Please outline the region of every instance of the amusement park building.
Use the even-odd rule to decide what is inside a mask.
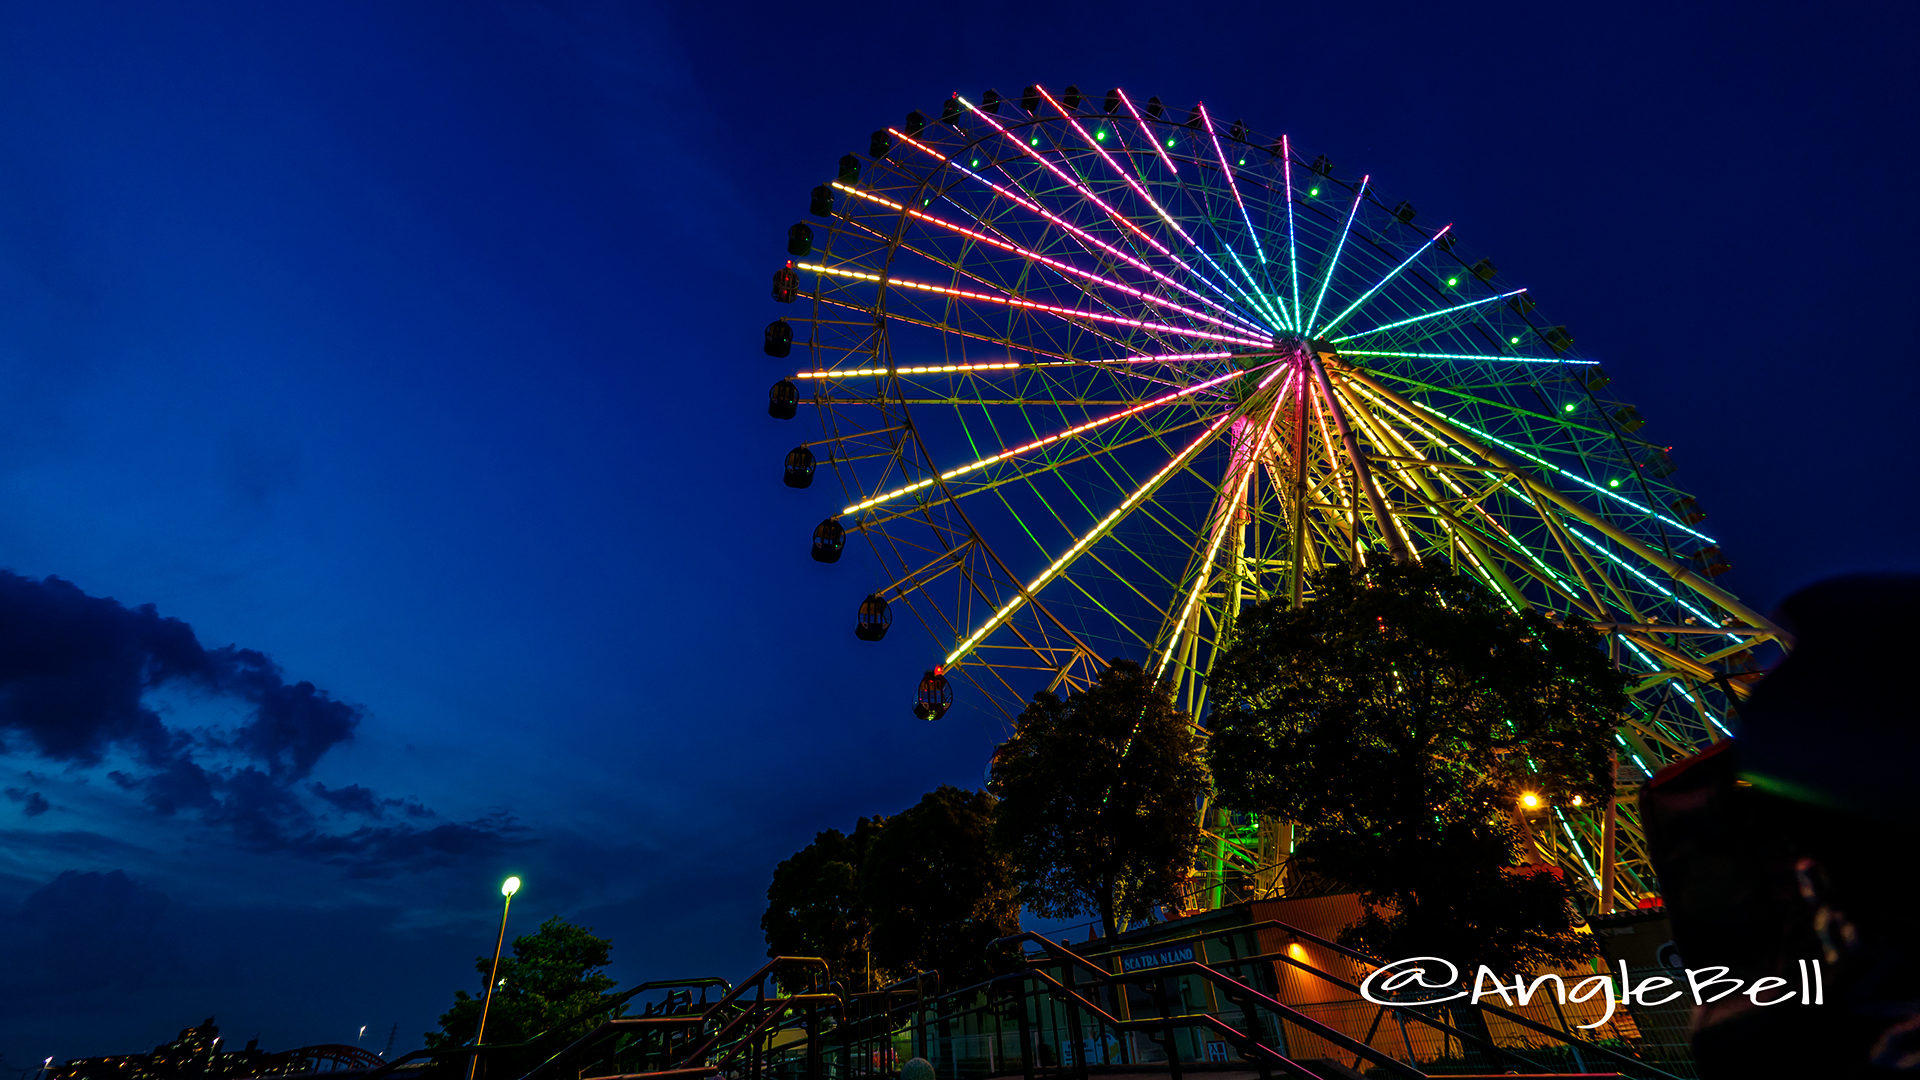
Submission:
[[[212,1016],[199,1025],[183,1029],[175,1040],[156,1047],[151,1053],[103,1056],[71,1060],[49,1072],[47,1080],[227,1080],[245,1077],[278,1076],[312,1072],[325,1067],[360,1071],[381,1064],[381,1057],[357,1047],[341,1045],[314,1046],[276,1053],[258,1049],[256,1038],[239,1050],[220,1050],[222,1039]]]

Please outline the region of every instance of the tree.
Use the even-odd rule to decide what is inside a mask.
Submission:
[[[557,916],[545,920],[534,933],[513,939],[510,956],[501,957],[498,982],[487,1011],[486,1044],[522,1042],[566,1023],[572,1035],[560,1034],[548,1045],[482,1059],[482,1067],[496,1077],[521,1076],[575,1036],[586,1031],[591,1022],[607,1017],[594,1011],[613,996],[605,993],[617,984],[602,971],[609,961],[611,942]],[[484,982],[492,970],[492,956],[477,957],[475,966],[482,979],[481,995],[456,990],[454,1006],[440,1017],[441,1031],[424,1035],[428,1049],[460,1047],[473,1041],[483,1006]],[[624,1004],[611,1012],[615,1017],[625,1012]],[[594,1014],[577,1023],[567,1024],[587,1013]]]
[[[910,808],[890,818],[868,845],[859,885],[871,926],[871,944],[875,965],[904,977],[923,970],[938,971],[948,989],[975,984],[1006,967],[988,959],[988,943],[1019,931],[1019,900],[1013,887],[1011,867],[991,842],[996,808],[992,795],[942,785]]]
[[[817,834],[814,841],[775,868],[761,925],[770,956],[813,956],[825,960],[834,976],[869,990],[888,981],[886,970],[874,971],[869,956],[870,925],[866,906],[861,897],[861,870],[869,846],[885,824],[884,817],[860,818],[851,837],[833,828]]]
[[[1273,600],[1242,613],[1231,644],[1209,679],[1214,706],[1208,755],[1220,797],[1227,803],[1305,823],[1311,831],[1295,852],[1311,870],[1357,888],[1369,913],[1342,935],[1345,943],[1387,957],[1431,955],[1513,971],[1584,959],[1593,948],[1574,934],[1570,887],[1551,872],[1518,868],[1517,800],[1528,791],[1545,800],[1600,804],[1612,795],[1611,734],[1626,705],[1623,677],[1601,653],[1592,627],[1509,610],[1475,582],[1441,567],[1373,565],[1358,573],[1339,566],[1312,575],[1312,599],[1297,608]]]
[[[1040,914],[1055,918],[1097,913],[1110,941],[1122,924],[1143,918],[1156,906],[1177,903],[1192,867],[1199,836],[1196,801],[1208,791],[1208,775],[1188,716],[1175,708],[1167,691],[1135,663],[1115,659],[1092,687],[1063,698],[1041,691],[1017,719],[1014,735],[993,758],[988,789],[1000,798],[994,837],[1012,860],[1020,900]]]

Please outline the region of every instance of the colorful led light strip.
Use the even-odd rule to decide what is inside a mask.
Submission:
[[[939,474],[937,480],[950,480],[1063,440],[1074,438],[1092,430],[1156,407],[1170,403],[1243,376],[1246,372],[1237,370],[1194,384],[1158,398],[1151,399],[1022,445],[989,456]],[[842,510],[841,514],[853,514],[899,497],[925,489],[936,482],[936,478],[930,477],[851,505]],[[1278,363],[1277,358],[1261,367]]]
[[[1509,356],[1489,356],[1474,354],[1465,354],[1360,350],[1340,348],[1337,355],[1365,357],[1487,361],[1492,362],[1512,362],[1538,364],[1596,365],[1599,361],[1561,358],[1536,358]]]
[[[949,373],[1109,365],[1169,363],[1226,359],[1242,354],[1227,352],[1205,352],[1180,354],[1144,355],[1111,359],[1098,359],[1025,363],[1009,362],[999,363],[957,364],[820,370],[796,373],[789,377],[799,379]]]
[[[966,227],[868,192],[861,191],[835,181],[832,186],[845,193],[908,215],[973,240],[1046,265],[1062,273],[1080,277],[1120,291],[1152,305],[1168,308],[1178,313],[1218,326],[1231,329],[1257,325],[1243,321],[1237,325],[1134,288],[1024,247]]]
[[[1117,507],[1078,540],[1070,549],[1027,585],[1023,592],[997,610],[980,628],[962,642],[945,660],[945,666],[951,667],[956,659],[970,652],[977,643],[1006,619],[1029,597],[1037,593],[1084,550],[1104,535],[1106,529],[1146,496],[1152,493],[1165,478],[1188,461],[1223,426],[1239,414],[1236,410],[1225,413],[1155,474],[1137,488]]]
[[[1146,120],[1123,91],[1115,90],[1120,99],[1134,119],[1169,171],[1177,175],[1178,171],[1177,166],[1165,152]]]
[[[1339,327],[1344,320],[1360,308],[1380,289],[1393,280],[1409,265],[1450,230],[1451,224],[1444,227],[1400,264],[1371,287],[1338,316],[1330,320],[1326,325],[1316,332],[1316,336],[1323,335]]]
[[[1714,539],[1614,492],[1547,461],[1523,449],[1482,431],[1423,402],[1413,400],[1413,405],[1492,443],[1517,454],[1553,472],[1560,474],[1604,496],[1619,502],[1639,512],[1656,518],[1709,543],[1718,543]]]
[[[1122,168],[1099,142],[1090,135],[1068,111],[1063,108],[1042,88],[1041,93],[1067,121],[1086,144],[1097,153],[1108,166],[1129,185],[1188,246],[1197,252],[1232,285],[1232,279],[1185,230],[1146,190],[1129,170]],[[1084,196],[1143,237],[1145,233],[1123,215],[1099,200],[1083,184],[1069,180]],[[1156,247],[1195,278],[1207,284],[1224,297],[1228,296],[1217,284],[1197,272],[1193,267],[1170,250],[1156,243]],[[1022,150],[1064,179],[1066,175],[1022,144]],[[1242,299],[1257,308],[1262,305],[1235,285],[1235,290],[1242,292]],[[988,122],[1009,137],[1014,137],[988,116]]]
[[[1526,292],[1523,288],[1494,296],[1457,305],[1447,308],[1425,313],[1391,323],[1332,339],[1334,343],[1342,342],[1396,328],[1414,322],[1443,315],[1503,299]]]
[[[1260,262],[1263,266],[1268,262],[1263,247],[1239,192],[1233,171],[1225,156],[1209,114],[1202,103],[1196,106],[1200,113],[1204,124],[1229,183],[1230,190],[1241,212]]]
[[[1000,196],[1118,259],[1255,330],[1261,329],[1258,324],[1181,283],[1126,251],[1112,245],[1042,207],[1037,203],[1016,193],[929,146],[890,127],[890,132],[906,144],[983,184]],[[1216,285],[1195,274],[1222,296],[1228,295]]]
[[[1291,160],[1289,138],[1283,134],[1281,144],[1288,222],[1288,239],[1293,299],[1292,316],[1296,325],[1305,325],[1297,318],[1301,307],[1299,287],[1297,244],[1295,228],[1295,216],[1291,178]]]
[[[1302,326],[1311,327],[1318,315],[1337,268],[1359,206],[1366,192],[1370,179],[1369,173],[1363,177],[1348,216],[1344,224],[1331,261],[1326,270],[1312,312]]]
[[[829,268],[818,264],[796,263],[796,268],[830,276],[884,283],[890,286],[1003,305],[1028,310],[1045,312],[1067,318],[1085,319],[1190,337],[1258,347],[1267,347],[1271,343],[1164,323],[1151,322],[1095,312],[1082,311],[1009,296],[998,296],[899,278],[884,278],[880,275],[862,271]]]
[[[1241,479],[1231,500],[1222,499],[1213,538],[1204,561],[1199,566],[1195,581],[1179,618],[1174,624],[1173,630],[1156,672],[1156,679],[1163,676],[1178,646],[1181,634],[1205,588],[1211,583],[1213,565],[1235,513],[1244,500],[1246,487],[1261,464],[1260,451],[1290,387],[1298,392],[1297,381],[1301,373],[1293,371],[1288,383],[1278,394],[1254,448],[1241,467]],[[1261,389],[1274,377],[1289,370],[1284,368],[1261,383]]]

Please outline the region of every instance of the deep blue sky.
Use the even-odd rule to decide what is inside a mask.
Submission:
[[[1411,200],[1531,289],[1663,435],[1736,568],[1723,581],[1762,609],[1824,573],[1917,563],[1909,417],[1915,397],[1912,16],[1897,5],[1608,5],[979,4],[864,4],[13,4],[0,19],[0,567],[72,590],[18,582],[7,646],[26,656],[40,616],[91,612],[72,635],[182,620],[205,651],[237,644],[328,695],[303,697],[223,651],[146,695],[148,736],[62,706],[25,721],[13,688],[0,709],[0,1076],[43,1058],[145,1049],[212,1012],[229,1036],[277,1048],[366,1036],[411,1050],[491,942],[500,876],[524,873],[515,930],[559,912],[613,937],[619,978],[747,973],[762,954],[757,923],[771,866],[822,828],[901,809],[941,781],[977,787],[998,726],[961,710],[937,726],[909,717],[911,686],[933,649],[910,633],[857,649],[848,627],[862,583],[802,555],[820,507],[774,480],[794,431],[765,418],[767,281],[810,189],[875,128],[960,91],[1042,82],[1206,102]],[[158,607],[145,623],[83,598]]]

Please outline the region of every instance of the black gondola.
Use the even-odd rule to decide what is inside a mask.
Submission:
[[[1403,201],[1394,208],[1392,212],[1397,219],[1406,224],[1411,224],[1416,216],[1416,211],[1411,201]]]
[[[1309,167],[1313,172],[1323,176],[1331,176],[1332,163],[1326,155],[1322,154],[1317,156]]]
[[[929,721],[940,720],[950,708],[953,700],[952,689],[940,668],[925,673],[918,689],[914,713],[917,718]]]
[[[1121,92],[1116,88],[1108,91],[1105,97],[1103,106],[1104,112],[1110,115],[1118,113],[1122,103]]]
[[[824,519],[814,530],[811,547],[811,556],[815,562],[834,563],[840,559],[845,547],[845,530],[835,518]]]
[[[908,112],[905,118],[904,131],[907,136],[918,136],[927,124],[925,115],[917,110]]]
[[[787,454],[784,461],[783,482],[787,487],[804,489],[810,486],[813,480],[816,467],[816,457],[807,446],[797,446]]]
[[[893,145],[890,132],[885,129],[877,129],[870,134],[869,156],[876,160],[883,158],[889,153]]]
[[[764,332],[763,352],[772,357],[785,358],[790,354],[793,337],[793,328],[783,320],[775,320],[768,325]]]
[[[1031,84],[1024,88],[1020,104],[1023,110],[1030,115],[1037,114],[1041,98],[1038,84]]]
[[[981,101],[981,110],[987,113],[997,115],[1001,98],[997,91],[991,88],[984,91]]]
[[[790,263],[777,269],[773,277],[771,297],[780,303],[792,303],[797,295],[798,277]]]
[[[772,386],[769,393],[768,414],[773,418],[783,420],[793,419],[797,415],[798,393],[797,386],[789,380],[783,378]]]
[[[843,156],[839,161],[838,179],[841,183],[851,185],[859,179],[860,162],[859,158],[850,153]]]
[[[804,257],[811,252],[813,240],[813,232],[810,226],[805,223],[797,223],[789,228],[787,247],[789,254],[799,257]]]
[[[1078,109],[1084,99],[1077,85],[1070,84],[1063,89],[1061,100],[1067,109]]]
[[[855,633],[858,640],[878,642],[884,638],[891,624],[890,606],[882,596],[876,593],[870,595],[859,605]]]
[[[1162,120],[1165,113],[1165,106],[1157,96],[1153,96],[1148,99],[1146,109],[1147,115],[1154,120]]]
[[[950,127],[959,128],[962,108],[957,98],[948,98],[942,107],[941,122]]]
[[[823,218],[830,217],[833,211],[833,199],[832,190],[829,185],[823,184],[815,187],[811,193],[809,212],[814,216]]]

